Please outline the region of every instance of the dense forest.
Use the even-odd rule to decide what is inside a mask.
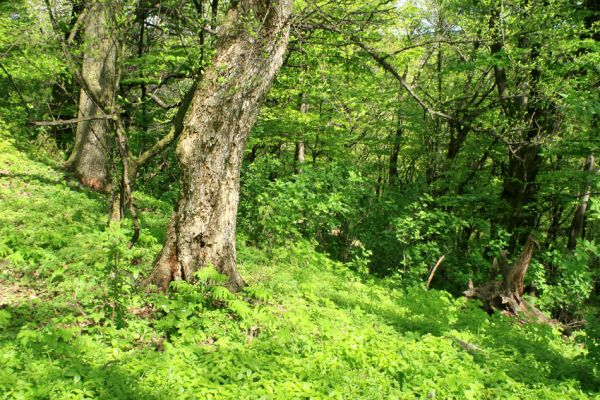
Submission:
[[[600,181],[596,158],[600,153],[600,1],[592,0],[5,0],[0,1],[0,399],[585,399],[600,396]]]

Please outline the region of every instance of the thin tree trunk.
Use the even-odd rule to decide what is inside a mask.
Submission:
[[[219,0],[211,0],[211,14],[210,27],[214,32],[217,28],[217,17],[219,5]]]
[[[140,87],[140,96],[141,120],[141,129],[144,134],[141,137],[140,148],[143,148],[144,146],[149,124],[148,118],[147,101],[147,87],[143,78]],[[143,62],[141,60],[146,51],[145,38],[146,33],[145,31],[147,14],[145,9],[138,6],[137,15],[139,25],[138,50],[137,54],[140,64]]]
[[[592,185],[589,179],[595,170],[595,160],[593,155],[589,155],[586,160],[584,171],[587,174],[586,181],[582,190],[579,195],[578,204],[570,228],[567,249],[570,251],[575,251],[577,244],[577,240],[581,237],[583,237],[585,220],[585,216],[591,197],[591,189]]]
[[[554,243],[559,235],[561,224],[561,219],[564,209],[564,208],[560,202],[556,202],[556,203],[552,205],[550,213],[551,213],[551,217],[544,244],[545,249],[549,247],[551,243]]]
[[[392,186],[396,184],[398,179],[398,162],[400,150],[404,128],[402,114],[402,109],[400,104],[397,113],[397,117],[396,128],[394,136],[394,139],[389,159],[388,178],[388,185]]]
[[[111,108],[115,101],[117,72],[117,45],[114,30],[110,26],[113,19],[110,5],[99,1],[93,1],[88,4],[89,10],[86,17],[84,33],[84,57],[81,74],[90,88],[101,95],[102,106]],[[110,190],[110,166],[109,162],[112,142],[111,131],[111,121],[107,119],[85,120],[78,123],[73,151],[66,163],[66,167],[75,173],[81,182],[92,189],[105,192]],[[104,115],[99,106],[90,98],[83,88],[80,93],[78,118]]]
[[[305,162],[305,151],[304,132],[302,132],[301,137],[296,143],[295,158],[295,173],[299,174],[303,172],[303,168],[302,167]],[[308,114],[308,106],[307,97],[306,93],[302,93],[301,95],[300,114]]]
[[[67,79],[68,74],[61,74],[52,86],[51,103],[52,120],[76,119],[76,112],[69,107],[77,103],[77,96],[78,88],[75,82]],[[59,147],[64,148],[72,139],[75,132],[73,126],[61,124],[51,128],[51,132]],[[68,27],[63,33],[65,41],[69,40],[70,35],[73,31],[84,8],[82,2],[76,2],[72,4],[71,17]],[[73,38],[73,40],[80,43],[80,34]]]
[[[292,9],[292,0],[240,0],[228,13],[220,29],[214,59],[195,94],[183,133],[177,147],[177,155],[181,168],[180,199],[170,221],[163,249],[148,280],[165,290],[173,279],[194,280],[194,273],[203,267],[212,266],[230,278],[228,286],[234,290],[241,288],[244,283],[237,270],[235,240],[240,168],[247,137],[257,117],[259,109],[282,62],[289,36],[289,20]]]

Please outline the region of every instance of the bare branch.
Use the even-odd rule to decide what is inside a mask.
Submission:
[[[442,255],[437,261],[432,270],[427,280],[426,285],[426,289],[429,289],[431,282],[434,276],[436,271],[445,258],[445,255]]]
[[[66,41],[68,46],[69,45],[73,45],[72,44],[79,30],[88,14],[88,10],[87,8],[83,8],[82,12],[78,16],[76,21]]]
[[[76,124],[80,122],[95,120],[106,120],[104,119],[112,120],[116,119],[114,115],[98,115],[94,116],[83,117],[72,119],[66,120],[44,121],[30,121],[29,124],[35,126],[60,126],[65,125]]]
[[[147,94],[151,99],[155,101],[158,106],[162,108],[167,110],[178,107],[181,103],[182,102],[180,102],[170,105],[166,103],[155,94],[151,92]]]
[[[397,71],[395,67],[386,60],[387,56],[380,54],[374,49],[364,43],[354,35],[346,33],[341,31],[332,24],[331,25],[319,24],[318,26],[325,30],[343,35],[349,38],[351,43],[359,47],[364,51],[386,71],[390,73],[404,88],[415,101],[432,116],[437,116],[449,120],[454,118],[432,108],[423,101],[416,93],[411,85],[407,83],[403,76]]]

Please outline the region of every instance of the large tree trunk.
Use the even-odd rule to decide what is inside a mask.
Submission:
[[[180,199],[170,221],[163,249],[148,280],[164,289],[175,279],[194,280],[194,272],[206,266],[212,266],[230,278],[229,287],[235,291],[244,285],[236,267],[236,215],[238,206],[240,166],[247,137],[256,119],[260,107],[276,74],[282,63],[288,40],[292,0],[242,0],[232,7],[219,31],[219,37],[213,62],[195,94],[185,128],[177,147],[177,155],[181,166]]]
[[[503,191],[501,196],[507,206],[507,211],[502,217],[501,223],[506,227],[511,236],[508,251],[512,252],[519,245],[525,244],[534,227],[536,211],[533,207],[538,190],[536,180],[542,160],[541,148],[537,141],[552,131],[555,116],[551,115],[548,105],[545,105],[538,91],[540,72],[534,61],[539,57],[538,45],[530,43],[525,35],[519,41],[518,47],[528,50],[523,57],[523,62],[532,64],[525,89],[515,89],[516,96],[511,96],[507,74],[504,68],[498,64],[494,65],[494,76],[503,112],[505,116],[512,124],[511,128],[521,131],[518,136],[519,142],[508,144],[508,167],[503,170]],[[500,54],[504,49],[504,45],[496,31],[497,41],[491,44],[491,51],[492,55]],[[490,17],[490,30],[498,29],[495,25],[500,16],[498,9],[497,14]]]
[[[82,75],[90,89],[101,96],[102,106],[108,109],[112,108],[115,100],[117,82],[117,45],[115,31],[109,26],[114,21],[112,7],[108,2],[91,0],[86,5],[88,9],[84,32],[84,58],[82,68]],[[99,191],[108,191],[110,187],[110,158],[112,138],[111,133],[112,125],[109,119],[99,119],[83,121],[78,123],[73,151],[66,163],[66,167],[75,173],[81,182],[86,186]],[[78,118],[84,118],[103,115],[102,111],[83,89],[80,93]]]
[[[540,148],[538,144],[527,141],[516,146],[509,144],[509,163],[504,175],[502,198],[509,207],[504,216],[503,224],[512,235],[508,250],[512,252],[517,246],[525,243],[534,226],[536,211],[529,206],[534,202],[538,189],[536,179],[541,161]]]

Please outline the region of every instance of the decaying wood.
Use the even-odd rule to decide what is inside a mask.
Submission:
[[[495,259],[493,269],[496,273],[502,273],[502,280],[491,280],[476,289],[471,282],[469,282],[469,289],[463,293],[466,297],[481,300],[485,309],[491,312],[498,310],[511,315],[522,315],[534,318],[540,322],[551,322],[546,316],[534,306],[523,299],[524,287],[524,279],[532,257],[535,246],[535,240],[530,236],[527,241],[520,255],[511,267],[507,265],[505,253],[501,255],[500,260]]]
[[[437,261],[432,270],[427,280],[426,285],[426,289],[429,289],[431,282],[434,276],[436,271],[445,258],[445,255],[442,255]]]

